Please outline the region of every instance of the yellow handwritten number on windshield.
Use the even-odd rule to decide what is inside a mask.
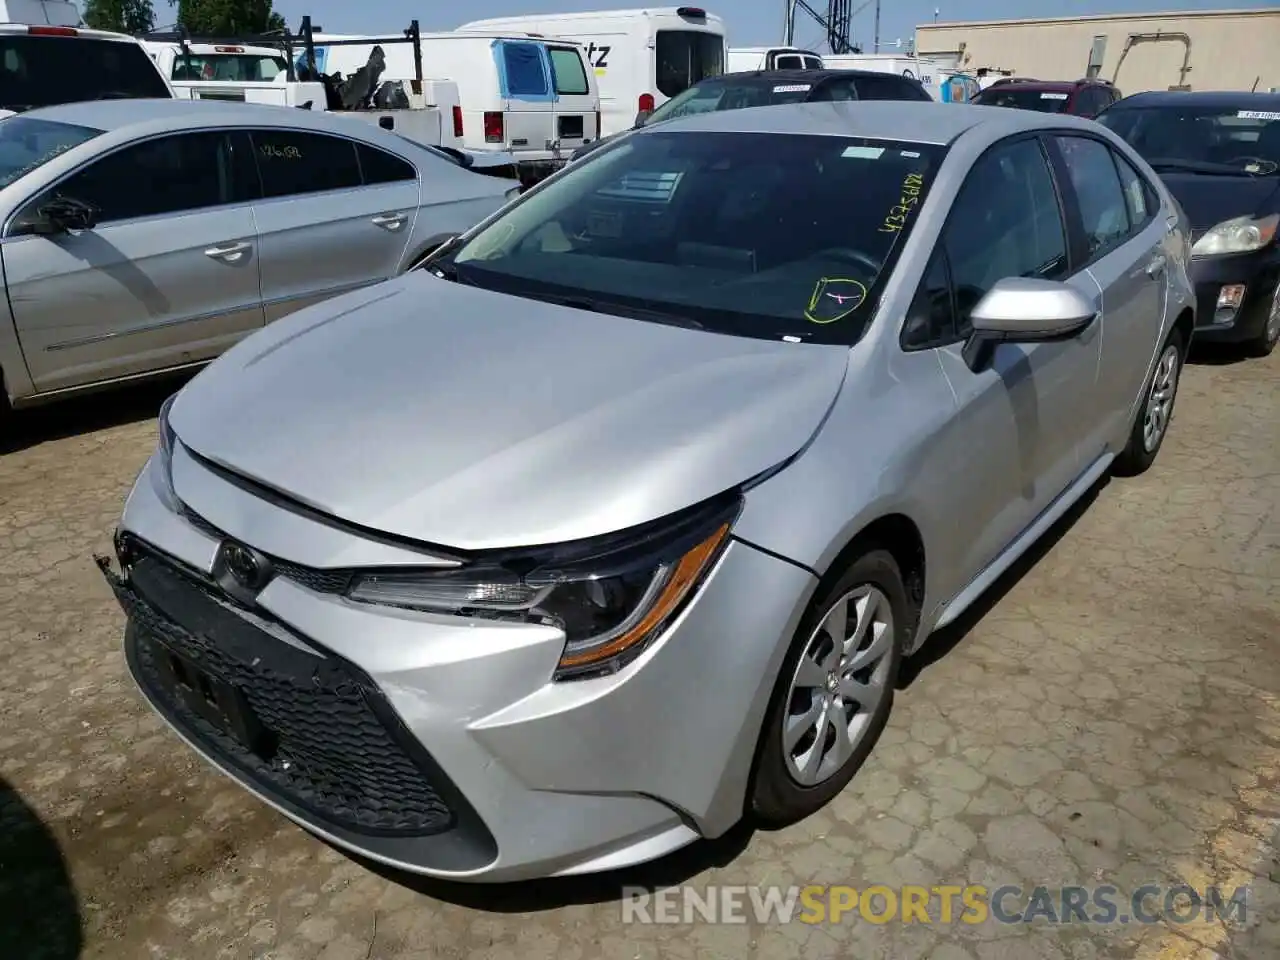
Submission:
[[[271,159],[279,158],[282,159],[301,159],[302,155],[298,148],[290,145],[284,146],[273,144],[262,144],[259,149],[263,157]]]
[[[897,233],[901,231],[911,210],[918,204],[921,192],[924,184],[922,175],[917,173],[910,173],[904,179],[898,201],[889,211],[878,231],[884,233]]]

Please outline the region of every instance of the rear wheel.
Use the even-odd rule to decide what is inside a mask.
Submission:
[[[1280,281],[1277,281],[1262,328],[1257,337],[1245,343],[1245,348],[1249,355],[1256,357],[1264,357],[1271,354],[1280,340]]]
[[[891,553],[873,548],[858,557],[838,580],[818,592],[800,626],[780,672],[757,748],[750,803],[752,812],[763,822],[779,825],[793,822],[819,810],[846,786],[871,752],[889,715],[911,616],[901,573]]]
[[[1146,471],[1154,461],[1164,441],[1172,415],[1184,359],[1185,349],[1180,332],[1174,329],[1162,348],[1146,390],[1127,445],[1115,461],[1115,471],[1121,475],[1132,476]]]

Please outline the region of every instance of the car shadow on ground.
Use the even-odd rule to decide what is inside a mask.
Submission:
[[[1189,364],[1203,366],[1229,366],[1247,362],[1253,359],[1239,345],[1223,343],[1205,342],[1193,342],[1186,359]]]
[[[76,960],[83,946],[83,933],[77,898],[59,844],[49,829],[4,778],[0,776],[0,930],[3,940],[2,956],[32,960]]]
[[[20,451],[43,443],[155,418],[164,400],[184,385],[195,373],[185,372],[129,385],[107,389],[44,405],[4,412],[5,423],[0,428],[0,454]]]

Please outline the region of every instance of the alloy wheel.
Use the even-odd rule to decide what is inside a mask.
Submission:
[[[862,584],[835,600],[810,636],[798,662],[788,694],[788,705],[783,717],[782,744],[786,766],[791,777],[802,786],[812,787],[830,778],[846,764],[866,734],[878,707],[888,691],[895,635],[892,608],[886,594],[870,584]]]
[[[1271,345],[1280,340],[1280,282],[1277,283],[1270,306],[1264,336],[1264,344]]]
[[[1178,347],[1174,344],[1168,344],[1158,360],[1144,414],[1143,431],[1143,443],[1145,451],[1149,453],[1157,448],[1167,428],[1177,389],[1180,364]]]

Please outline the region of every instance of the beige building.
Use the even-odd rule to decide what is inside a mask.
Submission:
[[[1194,90],[1253,89],[1264,91],[1280,87],[1280,7],[1245,10],[1200,11],[1037,19],[934,23],[916,27],[916,48],[920,56],[936,58],[970,72],[983,67],[1010,70],[1016,75],[1055,80],[1077,79],[1092,74],[1114,81],[1124,94],[1183,86]]]

